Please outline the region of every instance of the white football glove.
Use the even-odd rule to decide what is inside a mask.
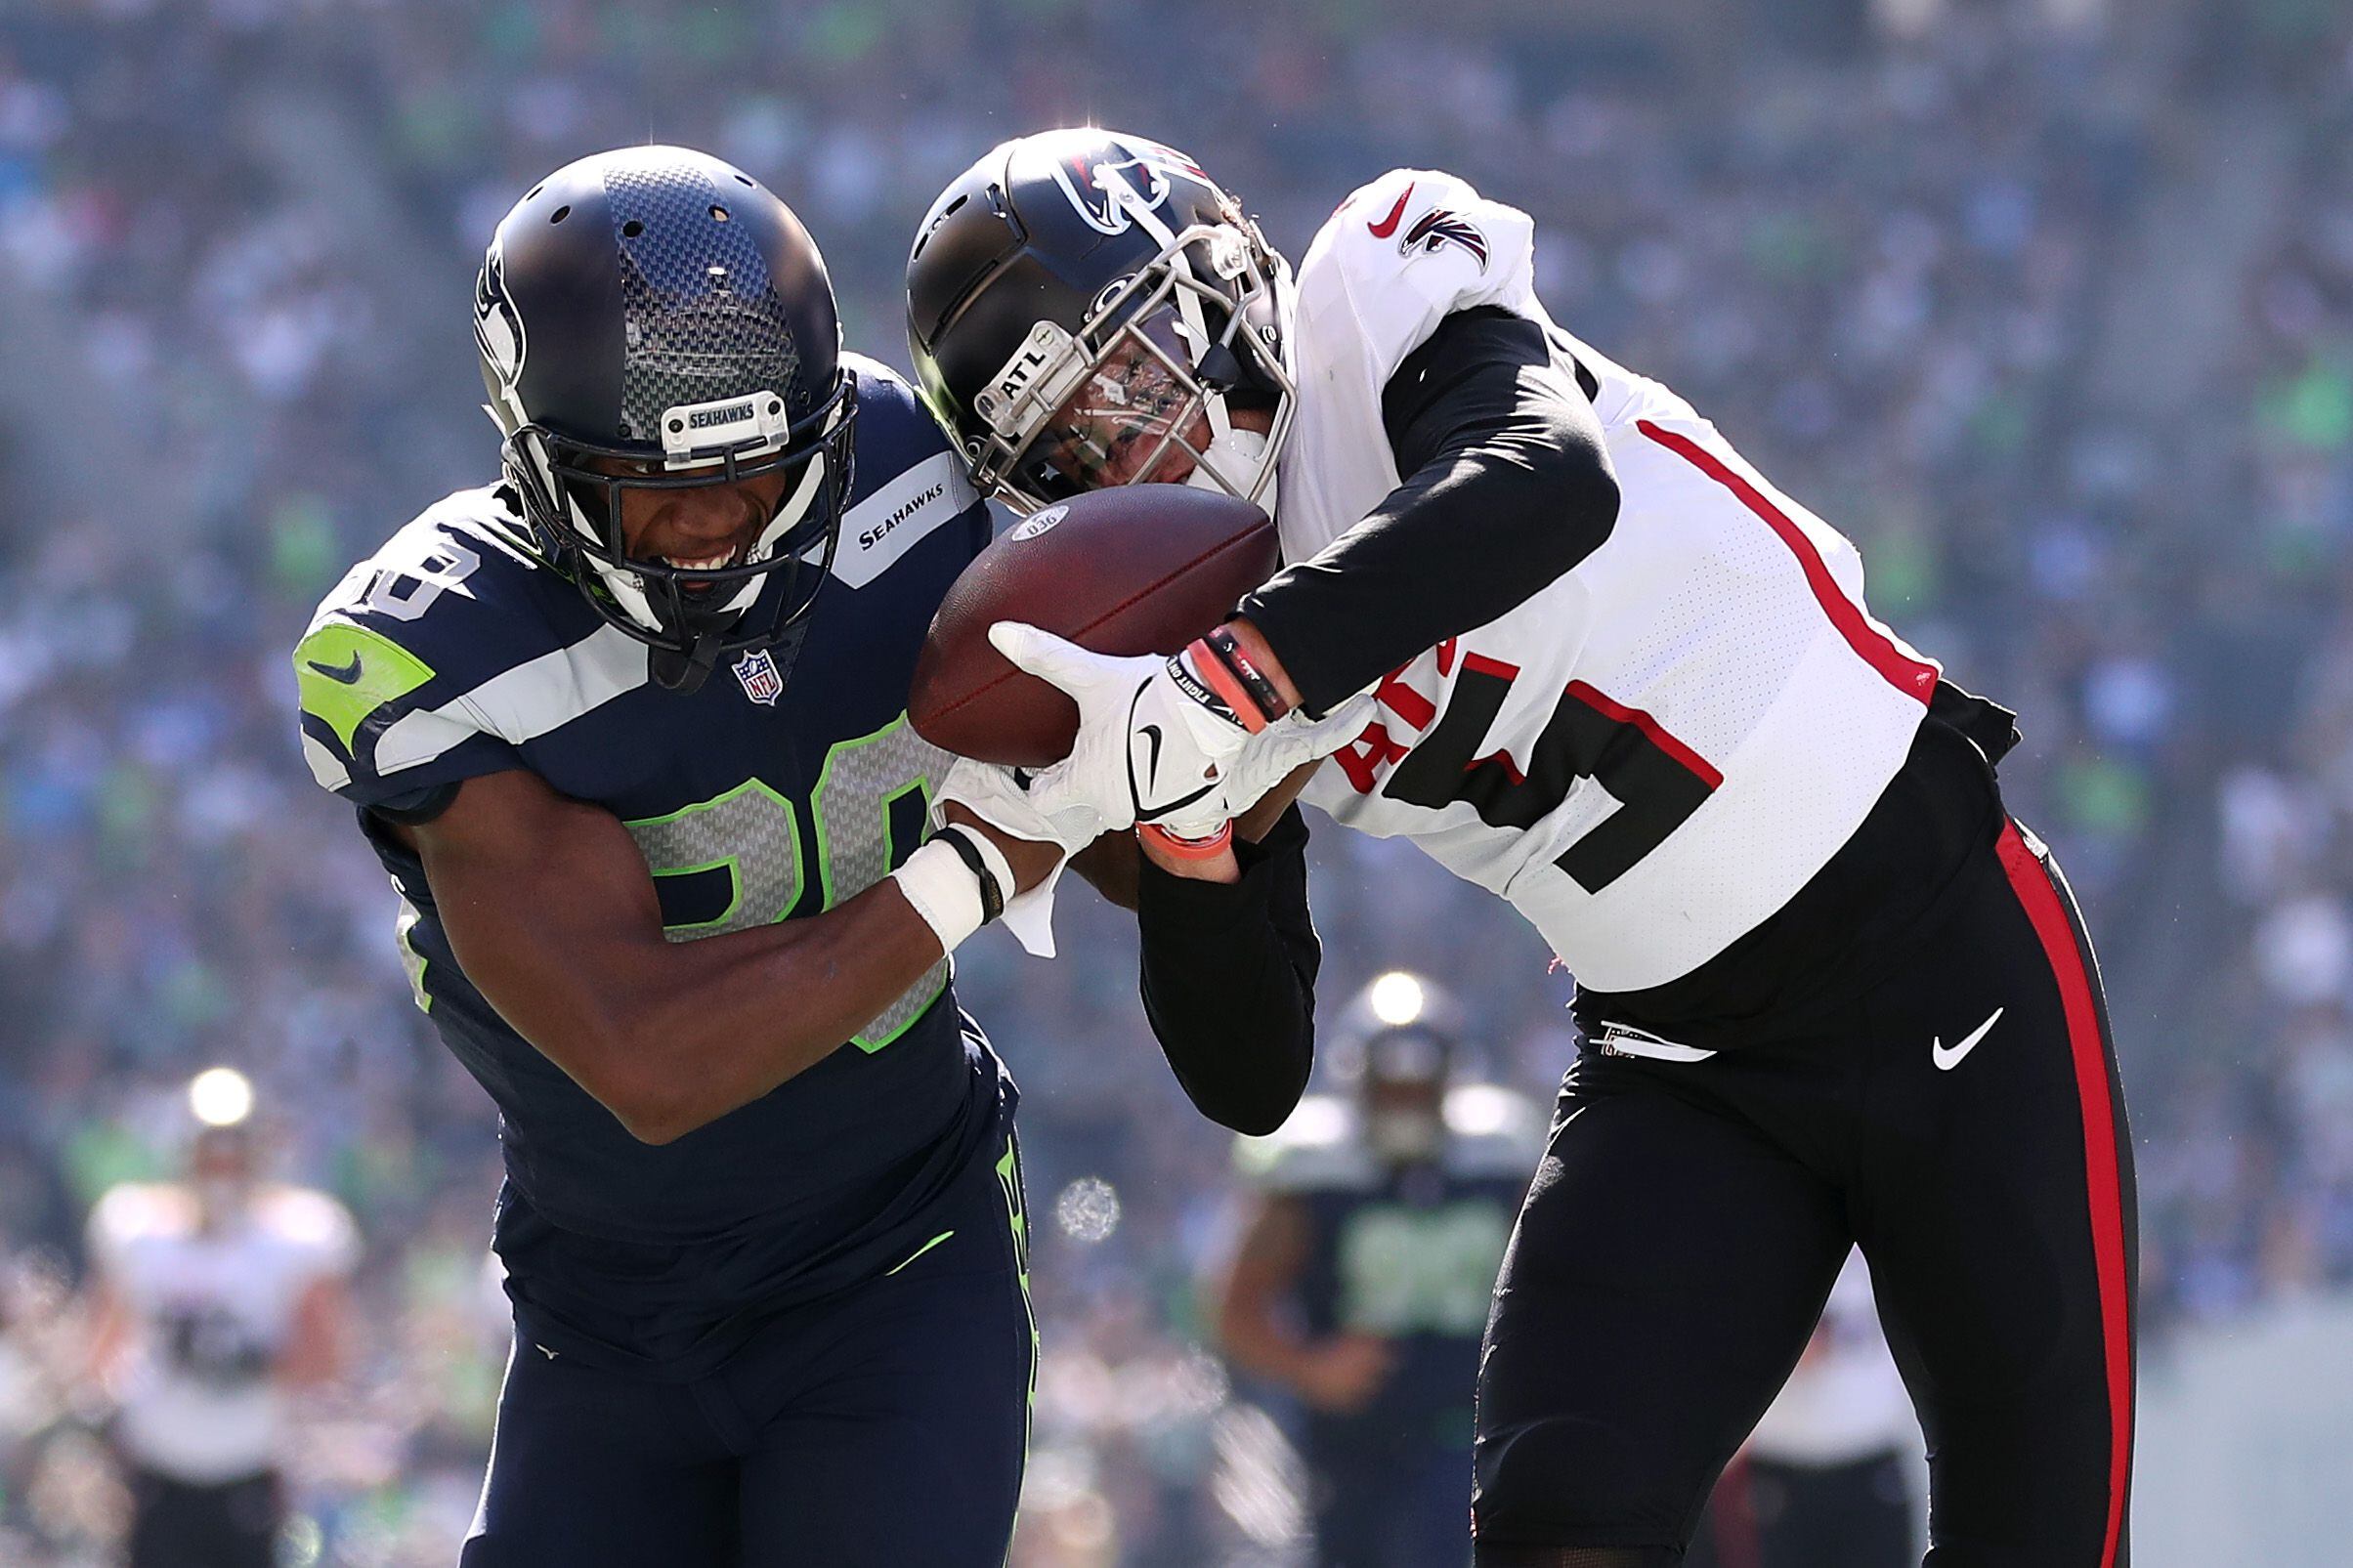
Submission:
[[[1079,729],[1071,755],[1036,776],[1032,791],[1054,809],[1083,805],[1094,809],[1106,829],[1150,824],[1184,838],[1208,838],[1249,803],[1235,804],[1226,794],[1227,773],[1251,736],[1230,709],[1176,658],[1148,656],[1122,657],[1096,654],[1034,626],[1005,620],[990,627],[990,641],[1009,661],[1069,694],[1079,708]]]
[[[1223,794],[1237,816],[1247,811],[1303,765],[1327,757],[1358,738],[1375,716],[1376,702],[1369,693],[1350,698],[1317,720],[1296,709],[1250,738],[1229,768]]]
[[[1007,887],[1003,918],[1006,930],[1034,956],[1054,956],[1051,916],[1054,890],[1070,856],[1112,828],[1089,803],[1069,797],[1050,801],[1024,788],[1009,768],[956,756],[934,795],[934,811],[951,801],[1012,837],[1054,844],[1061,850],[1061,858],[1041,884],[1015,896]]]

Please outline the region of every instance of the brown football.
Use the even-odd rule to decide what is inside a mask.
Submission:
[[[1094,491],[1037,511],[998,537],[964,570],[938,608],[917,664],[908,706],[917,733],[951,752],[999,763],[1038,768],[1067,756],[1078,727],[1076,704],[1059,690],[1010,664],[988,643],[988,627],[1000,620],[1027,621],[1101,654],[1173,654],[1230,614],[1238,598],[1272,575],[1278,559],[1275,529],[1259,507],[1224,493],[1166,485],[1136,485]]]

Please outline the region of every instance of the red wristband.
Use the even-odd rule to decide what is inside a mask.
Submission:
[[[1232,835],[1232,825],[1229,821],[1206,838],[1188,838],[1176,834],[1155,824],[1139,824],[1137,829],[1140,834],[1148,834],[1171,858],[1189,861],[1213,860],[1229,846]]]
[[[1256,668],[1229,630],[1221,626],[1189,645],[1181,656],[1196,679],[1225,704],[1246,731],[1255,735],[1283,714],[1284,705],[1271,683]]]

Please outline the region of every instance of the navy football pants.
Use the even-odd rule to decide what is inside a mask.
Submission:
[[[1037,1339],[1027,1298],[1026,1234],[1015,1156],[1003,1150],[992,1183],[966,1182],[966,1201],[942,1207],[954,1233],[883,1277],[782,1313],[709,1377],[671,1384],[595,1369],[518,1338],[508,1370],[480,1514],[459,1557],[461,1568],[1002,1568],[1008,1548],[1024,1462]]]
[[[1471,1556],[1467,1531],[1469,1487],[1459,1444],[1395,1450],[1386,1455],[1358,1453],[1333,1457],[1330,1462],[1309,1457],[1319,1495],[1315,1511],[1316,1568],[1464,1568]]]
[[[1928,1436],[1932,1501],[1930,1568],[2122,1568],[2132,1432],[2135,1221],[2129,1146],[2097,973],[2066,884],[2038,841],[2009,823],[1925,950],[1805,1037],[1681,1063],[1586,1049],[1564,1082],[1553,1132],[1504,1266],[1478,1382],[1475,1514],[1481,1568],[1657,1568],[1680,1561],[1712,1483],[1796,1363],[1851,1243],[1866,1255],[1883,1323]]]

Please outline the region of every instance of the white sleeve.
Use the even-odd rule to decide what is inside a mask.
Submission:
[[[1461,178],[1437,171],[1403,169],[1389,173],[1352,191],[1318,233],[1302,263],[1296,279],[1297,320],[1310,360],[1330,364],[1354,357],[1353,379],[1378,391],[1449,314],[1484,306],[1500,307],[1551,326],[1533,288],[1533,219],[1514,207],[1482,197]]]
[[[118,1281],[121,1276],[125,1245],[136,1226],[136,1216],[143,1200],[137,1189],[125,1183],[107,1190],[93,1207],[86,1222],[85,1250],[96,1274],[107,1280]]]
[[[271,1195],[270,1217],[272,1229],[298,1258],[301,1271],[309,1281],[347,1277],[359,1266],[361,1247],[356,1223],[347,1208],[326,1194],[309,1189],[284,1188]]]

